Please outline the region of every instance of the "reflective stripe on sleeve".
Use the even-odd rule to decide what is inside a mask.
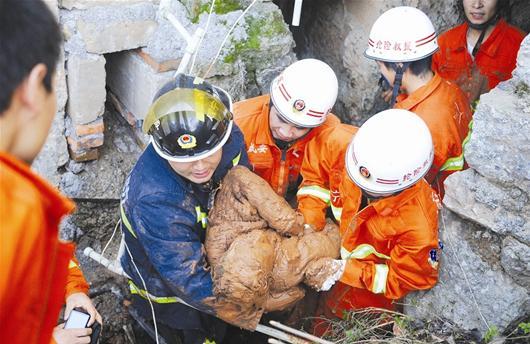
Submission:
[[[371,291],[376,294],[384,293],[386,290],[386,285],[389,269],[387,265],[385,264],[375,264],[375,274]]]
[[[201,207],[200,206],[196,206],[195,209],[196,210],[197,222],[198,223],[200,222],[203,229],[206,229],[207,225],[207,215],[206,213],[201,211]]]
[[[130,233],[131,233],[134,238],[137,238],[137,236],[132,227],[125,214],[124,209],[121,203],[120,204],[120,208],[121,218],[122,222]]]
[[[315,197],[322,200],[323,201],[327,204],[331,203],[330,202],[330,191],[324,188],[317,186],[304,186],[299,189],[297,193],[297,196],[307,195]]]
[[[380,258],[385,259],[390,259],[390,257],[381,253],[377,252],[375,248],[371,245],[367,244],[362,244],[358,246],[351,252],[345,248],[341,246],[341,259],[348,259],[352,258],[359,259],[363,259],[367,257],[372,254]]]
[[[149,299],[154,302],[162,304],[175,303],[181,303],[193,308],[195,308],[188,304],[178,297],[174,296],[162,297],[158,297],[153,295],[149,293],[145,290],[141,289],[135,285],[133,281],[129,280],[129,287],[131,294],[139,295],[141,297],[145,299]]]
[[[232,164],[233,166],[237,166],[239,163],[241,158],[241,154],[240,152],[237,156],[232,159]]]
[[[76,262],[72,260],[69,261],[68,269],[77,268],[75,267],[79,268],[78,264],[76,264]]]
[[[341,219],[342,209],[341,207],[336,207],[331,204],[331,209],[334,216],[336,220],[340,222]]]
[[[470,138],[472,131],[473,124],[473,120],[471,120],[469,124],[469,128],[467,136],[465,138],[462,143],[462,152],[459,156],[455,157],[448,158],[445,163],[444,163],[440,169],[440,171],[453,171],[462,170],[464,166],[464,155],[465,147],[470,139]]]

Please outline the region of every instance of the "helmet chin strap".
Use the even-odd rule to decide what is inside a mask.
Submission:
[[[402,83],[403,74],[408,67],[410,63],[406,62],[401,65],[397,65],[396,75],[395,76],[393,86],[392,97],[390,103],[390,108],[393,108],[394,105]]]

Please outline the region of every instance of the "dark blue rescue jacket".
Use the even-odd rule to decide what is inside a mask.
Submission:
[[[158,320],[176,329],[202,329],[200,312],[177,301],[176,297],[205,313],[216,315],[212,308],[204,303],[204,299],[212,296],[212,281],[203,246],[205,238],[208,211],[213,202],[213,190],[231,168],[237,164],[249,166],[243,136],[238,127],[234,125],[229,139],[223,147],[222,159],[213,176],[211,186],[198,185],[178,175],[170,166],[168,162],[157,154],[151,144],[147,147],[137,162],[126,181],[122,195],[121,206],[121,227],[127,245],[147,288],[147,292],[126,250],[120,260],[125,271],[133,280],[128,282],[132,293],[145,298],[150,297],[156,307],[156,316]]]

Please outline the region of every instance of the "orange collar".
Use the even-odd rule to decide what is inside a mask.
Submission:
[[[395,107],[399,109],[403,109],[410,110],[423,101],[428,97],[441,85],[442,79],[439,75],[435,73],[433,78],[428,82],[424,85],[419,88],[411,94],[407,96],[402,100],[397,103]]]
[[[42,197],[42,201],[47,210],[47,213],[52,216],[61,217],[66,214],[71,213],[75,208],[75,204],[70,199],[63,195],[53,186],[43,178],[31,170],[30,166],[13,156],[5,152],[0,152],[0,179],[5,170],[6,169],[10,169],[36,187]]]

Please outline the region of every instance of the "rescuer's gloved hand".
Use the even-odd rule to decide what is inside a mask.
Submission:
[[[345,270],[346,260],[334,260],[330,261],[329,266],[329,275],[326,277],[321,286],[318,287],[318,291],[328,291],[342,276]]]

